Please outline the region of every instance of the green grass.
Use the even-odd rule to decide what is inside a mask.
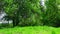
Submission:
[[[60,28],[57,28],[45,26],[30,26],[28,27],[20,27],[8,28],[0,29],[0,34],[60,34]]]

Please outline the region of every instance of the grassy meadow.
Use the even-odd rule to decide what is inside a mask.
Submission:
[[[0,34],[60,34],[60,28],[58,28],[47,26],[28,26],[26,27],[20,27],[8,28],[0,29]]]

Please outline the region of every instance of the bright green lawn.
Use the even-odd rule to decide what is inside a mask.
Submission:
[[[34,27],[30,26],[28,27],[21,27],[9,28],[0,29],[0,34],[60,34],[60,28],[56,28],[44,26],[32,26]]]

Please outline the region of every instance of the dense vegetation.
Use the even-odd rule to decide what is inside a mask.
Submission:
[[[59,0],[51,0],[45,1],[45,4],[46,8],[44,10],[44,8],[40,3],[41,0],[0,0],[1,6],[0,4],[1,8],[0,6],[0,11],[4,10],[3,11],[8,15],[4,17],[8,20],[12,20],[13,22],[13,26],[18,26],[16,25],[23,26],[30,26],[39,25],[43,25],[56,26],[60,26],[60,22],[59,24],[60,20],[60,16],[58,15],[60,15],[59,8],[59,4],[60,6]]]
[[[41,3],[41,0],[0,0],[0,13],[3,12],[7,13],[6,14],[6,16],[4,16],[4,19],[8,21],[11,20],[13,21],[11,25],[11,22],[9,25],[9,21],[7,25],[7,23],[1,24],[0,25],[0,34],[60,34],[60,30],[59,32],[60,28],[54,28],[56,27],[60,27],[60,0],[45,0],[45,4],[44,7]],[[6,28],[6,27],[10,27],[10,28]],[[22,27],[21,28],[21,26],[22,26]],[[24,26],[25,26],[25,27],[24,28]],[[54,27],[51,27],[52,26]],[[15,28],[13,28],[13,27],[14,27]],[[4,29],[3,30],[3,28],[4,28]],[[12,27],[12,28],[11,28],[11,27]]]

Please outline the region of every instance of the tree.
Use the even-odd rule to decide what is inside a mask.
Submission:
[[[44,20],[44,24],[50,25],[54,25],[52,24],[56,23],[57,19],[58,8],[57,5],[56,0],[49,0],[47,1],[46,2],[46,11],[44,17],[45,15]]]
[[[15,22],[16,18],[16,14],[18,7],[17,8],[18,5],[13,3],[15,2],[12,0],[4,0],[4,1],[5,2],[4,9],[6,13],[8,18],[12,20],[13,20],[13,26],[16,26],[16,20]]]
[[[30,25],[33,23],[36,24],[37,23],[38,24],[38,22],[40,23],[40,20],[41,18],[40,18],[41,11],[40,11],[40,3],[39,3],[40,1],[39,0],[4,0],[5,1],[5,6],[4,6],[5,11],[9,17],[10,18],[13,20],[13,26],[17,26],[21,21],[23,24],[31,23]],[[28,22],[28,21],[31,21],[31,22]],[[33,18],[35,18],[33,19]],[[33,18],[32,17],[33,17]],[[32,18],[32,19],[31,19]],[[39,18],[39,19],[38,18]],[[30,19],[30,20],[29,19]],[[31,21],[32,20],[32,21]],[[32,22],[32,23],[31,22]]]
[[[29,25],[29,22],[28,21],[30,21],[30,25],[33,24],[31,23],[31,20],[33,20],[34,21],[34,19],[36,20],[37,19],[37,17],[40,17],[40,4],[39,3],[40,1],[39,0],[34,0],[34,1],[33,0],[19,0],[17,2],[18,3],[19,9],[18,8],[19,16],[21,16],[20,20],[22,20],[22,23],[26,24],[26,25]],[[33,17],[34,19],[29,20],[34,14],[36,17]],[[35,22],[38,23],[35,21]],[[36,16],[37,15],[37,16]],[[39,15],[39,16],[38,16]],[[21,18],[22,18],[22,19]],[[38,21],[38,20],[37,21]],[[39,20],[40,21],[40,20]],[[34,23],[34,22],[33,23]],[[28,23],[28,24],[27,23]]]

